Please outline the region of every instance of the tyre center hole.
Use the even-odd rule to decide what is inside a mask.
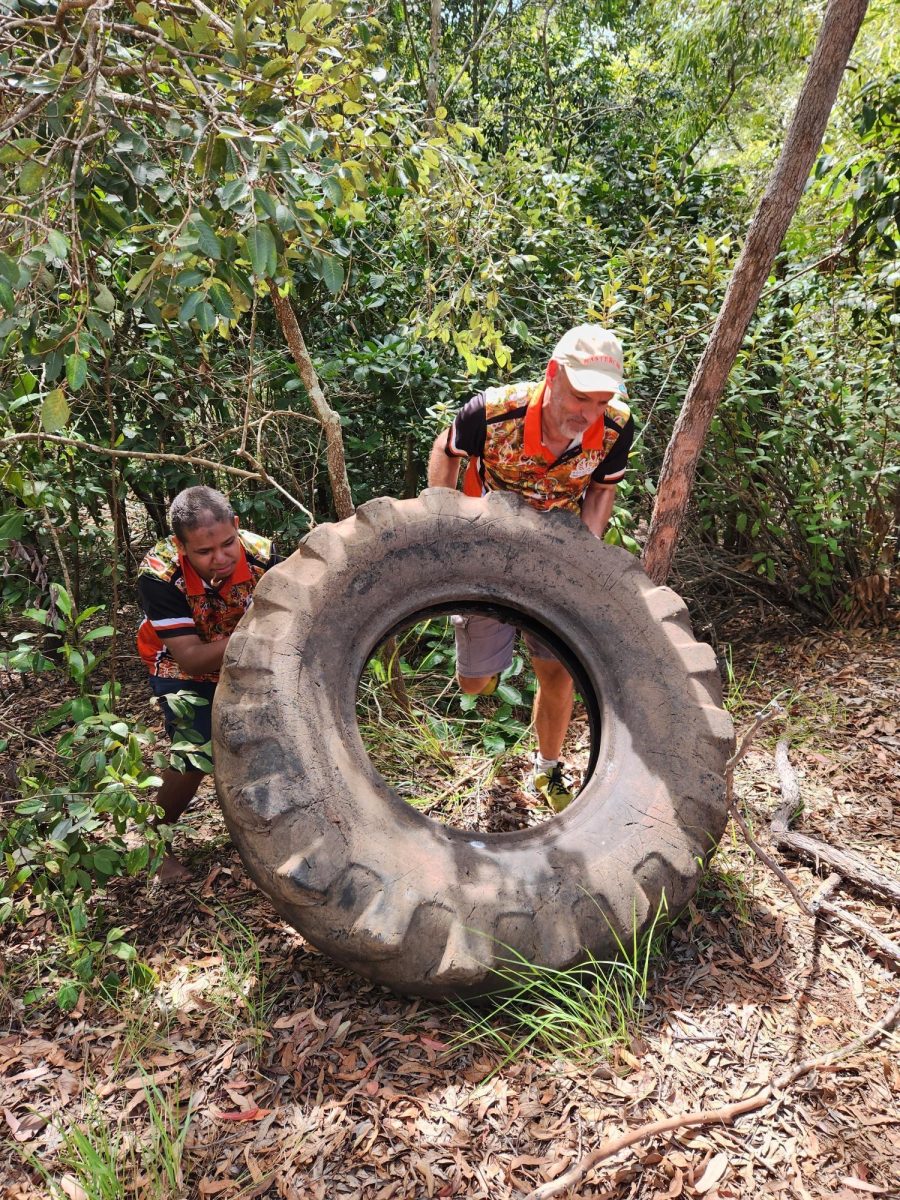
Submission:
[[[357,689],[357,719],[364,746],[375,768],[395,792],[418,811],[457,829],[502,834],[530,828],[556,816],[544,798],[528,792],[537,742],[531,723],[536,681],[524,628],[516,622],[511,662],[491,695],[465,694],[456,679],[456,640],[458,624],[474,617],[478,636],[485,632],[477,618],[501,616],[512,625],[516,615],[500,610],[457,605],[468,610],[452,617],[446,613],[416,615],[380,642],[368,659]],[[584,683],[576,682],[574,705],[561,756],[566,781],[576,796],[594,767],[598,705]],[[529,620],[528,634],[533,646],[535,638],[558,654],[577,681],[580,671],[573,655],[549,630]]]

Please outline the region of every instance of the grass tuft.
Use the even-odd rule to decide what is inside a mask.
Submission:
[[[180,1200],[188,1194],[184,1180],[183,1163],[186,1141],[193,1115],[192,1105],[182,1106],[177,1091],[165,1095],[147,1076],[143,1085],[149,1120],[139,1138],[105,1113],[99,1100],[94,1098],[78,1122],[61,1129],[56,1158],[63,1171],[62,1177],[54,1177],[43,1163],[33,1157],[29,1160],[46,1181],[53,1200],[69,1200],[74,1195],[86,1200],[120,1200],[132,1196],[145,1200]]]
[[[609,1058],[618,1046],[627,1047],[639,1027],[647,996],[652,960],[657,955],[669,923],[664,897],[648,930],[640,936],[635,927],[627,945],[616,936],[619,957],[601,961],[588,952],[582,964],[563,970],[534,964],[510,947],[504,947],[508,955],[495,970],[502,987],[480,1002],[456,1001],[453,1006],[469,1025],[454,1041],[454,1047],[477,1046],[501,1051],[502,1059],[493,1074],[529,1050],[577,1061],[598,1053]]]
[[[207,999],[232,1017],[243,1036],[249,1040],[255,1052],[259,1053],[268,1034],[269,1020],[281,995],[282,987],[274,987],[271,973],[263,962],[258,939],[254,932],[232,912],[221,907],[218,911],[218,928],[215,949],[221,958],[221,977],[217,985],[207,994]]]

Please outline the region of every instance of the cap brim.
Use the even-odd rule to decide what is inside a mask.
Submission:
[[[586,368],[574,368],[565,364],[561,364],[571,385],[578,390],[585,393],[604,392],[618,393],[623,382],[622,377]]]

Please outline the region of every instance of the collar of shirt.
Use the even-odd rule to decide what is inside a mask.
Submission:
[[[541,416],[546,382],[536,386],[530,397],[524,421],[524,432],[523,447],[525,455],[535,458],[542,458],[551,464],[557,461],[559,457],[545,446],[542,439],[542,423]],[[604,438],[604,418],[602,414],[581,436],[580,440],[576,438],[567,450],[579,445],[585,450],[602,450]]]
[[[207,585],[198,574],[185,556],[179,553],[179,561],[185,581],[187,595],[195,596],[204,594],[208,589]],[[237,584],[250,581],[251,575],[245,551],[241,544],[239,561],[231,575],[222,583],[218,590],[219,596],[224,596],[226,590]]]

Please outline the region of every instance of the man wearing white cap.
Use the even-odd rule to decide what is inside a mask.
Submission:
[[[635,426],[625,399],[622,345],[613,333],[597,325],[582,325],[569,330],[556,345],[543,380],[488,389],[474,396],[435,440],[429,461],[428,486],[456,487],[461,458],[469,458],[463,492],[477,496],[491,490],[512,490],[540,510],[564,509],[575,512],[595,535],[602,538],[612,513],[617,483],[624,475]],[[531,633],[524,634],[538,682],[533,713],[538,746],[529,787],[559,813],[572,801],[560,756],[572,712],[574,689],[572,677],[550,648]],[[454,617],[457,647],[457,677],[463,692],[490,695],[512,659],[516,629],[488,616]]]

